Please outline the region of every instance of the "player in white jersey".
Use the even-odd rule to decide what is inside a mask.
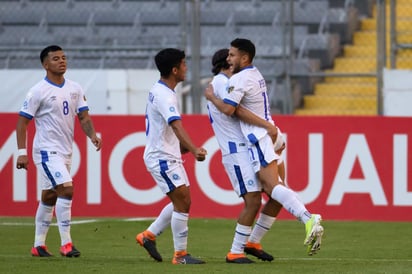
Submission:
[[[172,260],[172,264],[202,264],[205,262],[193,257],[187,253],[188,223],[191,199],[190,195],[188,178],[182,162],[181,153],[191,152],[198,161],[203,161],[207,153],[205,149],[194,145],[183,126],[178,108],[176,94],[174,90],[177,84],[185,79],[185,75],[187,70],[184,51],[168,48],[159,52],[155,57],[155,62],[160,74],[160,79],[152,88],[149,93],[146,108],[146,130],[147,142],[144,153],[144,163],[159,187],[169,198],[172,202],[165,206],[155,221],[144,231],[136,235],[136,241],[145,248],[151,257],[157,261],[162,261],[162,256],[157,252],[155,238],[161,234],[164,229],[170,225],[172,230],[175,252]]]
[[[239,112],[235,112],[241,121],[241,129],[248,142],[253,166],[258,178],[261,182],[264,190],[272,199],[277,201],[289,212],[299,220],[305,224],[306,235],[304,241],[309,255],[316,253],[320,248],[321,240],[323,233],[323,228],[320,223],[322,217],[318,214],[311,214],[297,196],[292,190],[279,183],[278,172],[276,166],[279,156],[275,153],[273,141],[265,129],[256,125],[243,117]],[[253,43],[247,39],[238,38],[232,41],[227,60],[231,67],[233,75],[229,81],[228,95],[222,100],[210,93],[206,94],[207,98],[221,111],[227,115],[233,115],[239,105],[265,120],[272,123],[267,96],[266,84],[263,77],[256,67],[252,64],[255,53],[255,47]]]
[[[262,187],[256,176],[254,171],[250,164],[247,142],[243,135],[240,127],[240,123],[236,116],[228,116],[217,109],[212,103],[208,102],[208,108],[210,120],[222,153],[222,162],[234,189],[238,196],[244,200],[244,207],[239,215],[231,248],[226,257],[226,262],[231,263],[246,264],[255,262],[246,257],[244,252],[255,256],[264,261],[273,261],[273,256],[265,252],[260,245],[260,240],[272,225],[282,206],[271,198],[266,204],[259,218],[257,225],[254,229],[254,234],[252,235],[252,225],[261,206],[261,195]],[[212,59],[212,72],[214,76],[211,83],[211,87],[218,98],[225,98],[227,94],[229,78],[232,75],[229,64],[227,63],[228,49],[222,49],[215,52]],[[250,117],[254,118],[261,124],[270,132],[274,126],[249,112]],[[248,242],[250,235],[256,242]],[[244,114],[249,111],[244,110]]]
[[[31,251],[32,256],[48,257],[52,255],[48,250],[45,242],[49,227],[53,217],[53,209],[55,211],[61,239],[61,245],[60,252],[62,256],[71,257],[77,257],[81,254],[73,245],[70,232],[71,213],[73,190],[73,181],[70,174],[75,116],[79,119],[82,129],[99,151],[101,147],[101,139],[96,136],[92,121],[88,113],[88,107],[82,87],[77,83],[64,78],[67,64],[65,54],[61,47],[52,44],[41,51],[40,56],[41,63],[46,71],[46,77],[30,89],[20,111],[17,126],[17,143],[19,151],[17,162],[17,169],[27,169],[29,162],[26,147],[26,135],[28,123],[34,118],[36,127],[36,131],[33,143],[33,160],[41,177],[42,191],[41,200],[37,208],[35,224],[36,225],[34,246]]]

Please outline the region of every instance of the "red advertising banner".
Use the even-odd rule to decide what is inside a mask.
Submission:
[[[412,183],[411,150],[412,118],[366,117],[313,117],[275,116],[275,120],[286,136],[287,148],[284,152],[287,169],[287,181],[290,187],[296,191],[311,213],[321,213],[325,220],[365,220],[412,221]],[[142,158],[145,142],[145,122],[143,116],[93,116],[95,127],[104,142],[101,152],[97,152],[77,124],[72,167],[75,189],[73,208],[73,216],[116,217],[155,217],[168,200],[160,191],[147,171]],[[191,217],[236,218],[242,207],[242,200],[235,196],[221,163],[221,156],[207,116],[201,115],[185,115],[182,121],[195,143],[206,148],[209,152],[206,161],[197,163],[191,155],[184,155],[186,169],[191,183],[192,202]],[[0,114],[0,216],[34,216],[40,193],[35,166],[32,162],[27,171],[15,169],[17,154],[15,133],[17,114]],[[30,124],[28,138],[28,148],[30,153],[34,132],[34,123]],[[293,218],[286,211],[282,211],[280,218]]]

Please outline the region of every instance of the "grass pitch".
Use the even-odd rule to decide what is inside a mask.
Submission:
[[[223,219],[190,219],[188,249],[189,253],[206,261],[205,265],[172,265],[173,244],[170,229],[166,230],[157,240],[158,249],[165,260],[161,263],[156,262],[149,257],[144,249],[135,243],[135,235],[146,228],[152,221],[135,221],[119,219],[97,219],[87,222],[83,219],[73,219],[72,234],[75,245],[82,253],[80,258],[69,258],[61,257],[58,252],[60,242],[57,226],[51,226],[47,242],[49,249],[55,256],[48,258],[39,258],[30,256],[30,249],[33,243],[34,231],[33,218],[0,218],[0,273],[114,273],[118,274],[125,273],[246,273],[250,274],[283,273],[412,273],[412,249],[411,245],[412,223],[358,222],[345,222],[323,221],[325,231],[322,248],[318,254],[311,257],[307,256],[303,245],[304,233],[304,226],[296,221],[277,220],[262,242],[265,250],[275,256],[274,262],[262,262],[250,256],[257,263],[248,265],[225,264],[225,256],[231,245],[236,221]]]

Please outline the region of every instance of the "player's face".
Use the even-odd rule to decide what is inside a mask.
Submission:
[[[242,55],[240,51],[236,48],[235,47],[231,47],[228,54],[227,61],[230,66],[230,69],[233,74],[234,74],[240,71],[241,67],[241,60]]]
[[[67,68],[67,63],[65,53],[62,51],[56,51],[54,52],[49,52],[48,55],[43,64],[44,68],[49,72],[57,75],[61,75],[65,73]]]
[[[184,81],[186,76],[187,69],[187,65],[185,59],[183,59],[180,64],[176,69],[176,77],[178,81],[179,82]]]

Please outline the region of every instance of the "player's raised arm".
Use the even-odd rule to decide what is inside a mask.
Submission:
[[[236,108],[235,106],[226,103],[215,95],[213,89],[213,87],[210,83],[206,88],[204,94],[207,100],[211,101],[216,107],[219,111],[227,115],[231,116],[235,112]]]

